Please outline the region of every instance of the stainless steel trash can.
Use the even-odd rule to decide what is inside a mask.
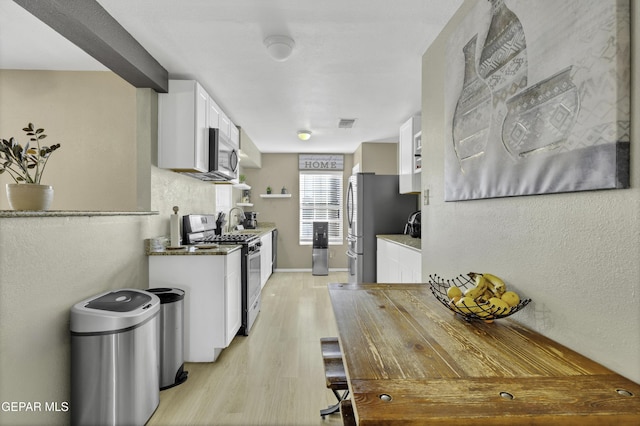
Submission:
[[[312,275],[328,275],[328,222],[313,222],[312,258]]]
[[[160,328],[159,349],[160,371],[159,375],[160,379],[160,391],[183,383],[188,378],[188,372],[184,371],[184,334],[183,330],[184,318],[184,300],[185,292],[177,288],[151,288],[146,290],[156,295],[160,300]]]
[[[71,344],[71,424],[76,425],[145,425],[159,404],[159,363],[158,346],[160,301],[157,296],[144,290],[130,289],[121,289],[100,294],[75,304],[71,309],[70,318]]]

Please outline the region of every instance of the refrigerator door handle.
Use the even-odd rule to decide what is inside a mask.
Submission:
[[[347,213],[348,225],[350,229],[353,225],[353,213],[354,215],[353,208],[354,200],[352,184],[353,183],[349,182],[347,194]]]
[[[357,255],[354,253],[348,250],[347,249],[346,254],[347,256],[353,259],[357,259]]]
[[[348,236],[347,234],[347,238],[346,238],[348,242],[357,242],[357,237],[355,237],[349,234]]]

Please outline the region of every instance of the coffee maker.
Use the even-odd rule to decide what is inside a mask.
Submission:
[[[421,238],[421,211],[416,211],[410,215],[406,224],[405,225],[404,234],[407,234],[414,238]]]
[[[245,218],[243,222],[243,225],[245,229],[255,229],[257,226],[257,216],[258,212],[245,212]]]

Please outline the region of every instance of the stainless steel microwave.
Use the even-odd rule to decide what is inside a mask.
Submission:
[[[208,164],[209,171],[202,173],[186,173],[190,176],[205,181],[228,181],[237,178],[239,160],[238,153],[230,139],[221,133],[218,128],[208,128],[209,155]]]

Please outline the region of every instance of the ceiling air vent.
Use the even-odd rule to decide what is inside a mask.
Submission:
[[[351,128],[353,127],[356,120],[357,119],[340,119],[338,126],[340,128],[345,128],[343,129]]]

